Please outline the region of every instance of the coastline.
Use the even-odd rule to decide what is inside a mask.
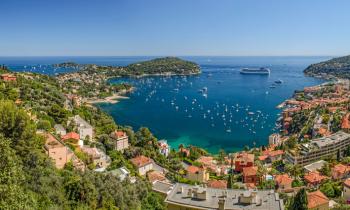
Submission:
[[[102,103],[116,104],[117,103],[121,100],[124,99],[128,99],[130,98],[124,95],[125,94],[131,92],[135,89],[133,88],[129,89],[131,90],[126,90],[122,92],[118,93],[115,93],[111,96],[106,97],[101,99],[88,99],[87,98],[86,103],[92,105]]]

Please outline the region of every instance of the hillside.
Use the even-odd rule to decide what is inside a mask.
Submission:
[[[311,65],[307,67],[304,71],[305,75],[327,77],[331,76],[343,78],[350,78],[350,55],[347,56],[345,56],[331,59],[327,61],[314,64]]]
[[[200,69],[198,65],[194,62],[186,61],[176,57],[166,57],[164,58],[158,58],[148,61],[140,62],[126,66],[127,70],[130,74],[140,75],[147,74],[166,74],[187,75],[196,74],[200,73]]]

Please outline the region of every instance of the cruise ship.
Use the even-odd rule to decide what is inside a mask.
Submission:
[[[270,73],[270,69],[268,68],[261,68],[257,69],[249,68],[244,68],[242,69],[241,69],[240,73],[243,74],[254,74],[265,75],[269,75]]]

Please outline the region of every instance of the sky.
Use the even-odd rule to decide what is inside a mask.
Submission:
[[[277,56],[320,55],[333,56],[350,54],[350,0],[345,0],[0,0],[0,56],[190,56]]]

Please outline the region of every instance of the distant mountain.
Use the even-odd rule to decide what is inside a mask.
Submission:
[[[304,71],[305,75],[316,76],[329,77],[331,76],[343,78],[350,78],[350,55],[347,56],[345,56],[331,59],[327,61],[314,64],[311,65],[307,67]]]

